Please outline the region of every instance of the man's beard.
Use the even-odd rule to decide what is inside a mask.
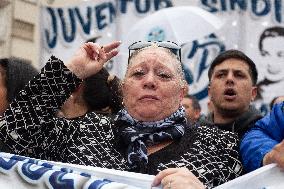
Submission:
[[[233,108],[235,109],[231,108],[223,107],[218,107],[216,111],[218,111],[222,116],[223,117],[229,118],[233,118],[237,117],[243,113],[243,112],[244,111],[239,108]]]

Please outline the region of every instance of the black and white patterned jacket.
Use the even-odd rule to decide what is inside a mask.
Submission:
[[[126,147],[120,146],[115,136],[115,127],[112,119],[92,112],[87,114],[79,119],[73,120],[68,120],[56,117],[55,113],[61,106],[64,102],[81,82],[77,77],[66,68],[63,62],[52,56],[39,75],[36,76],[19,94],[6,111],[3,118],[0,119],[0,140],[3,140],[10,148],[15,153],[36,158],[69,163],[102,167],[123,170],[129,170],[124,154]],[[238,139],[233,133],[227,132],[214,128],[204,127],[194,128],[186,127],[185,134],[180,140],[174,142],[149,156],[149,162],[146,168],[135,171],[150,174],[156,174],[161,170],[172,167],[186,167],[194,173],[203,183],[209,187],[216,186],[235,178],[241,174],[242,170],[242,166],[239,160],[238,147]]]

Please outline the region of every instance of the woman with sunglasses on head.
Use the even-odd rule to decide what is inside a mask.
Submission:
[[[52,57],[40,73],[11,104],[2,121],[0,136],[10,147],[16,150],[19,154],[38,158],[84,165],[88,165],[157,175],[152,186],[160,184],[165,188],[200,188],[216,186],[235,178],[241,174],[242,168],[239,158],[237,145],[238,141],[234,134],[213,128],[201,127],[186,127],[185,111],[181,104],[184,94],[186,84],[183,78],[183,73],[180,60],[180,47],[170,42],[135,43],[129,47],[130,53],[128,68],[121,87],[123,96],[124,109],[119,111],[115,120],[90,111],[81,120],[68,120],[56,117],[55,113],[68,97],[84,79],[99,72],[107,61],[118,54],[117,48],[121,43],[114,42],[101,48],[97,43],[85,43],[65,66],[59,59]],[[32,117],[32,113],[36,116]]]

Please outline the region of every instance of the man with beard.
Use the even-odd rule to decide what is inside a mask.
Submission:
[[[257,88],[256,86],[258,73],[254,62],[243,53],[237,50],[229,50],[220,54],[215,58],[210,66],[208,73],[209,82],[208,93],[213,109],[212,116],[203,124],[215,126],[223,130],[229,131],[237,133],[240,139],[249,128],[253,126],[256,121],[261,118],[261,113],[249,104],[253,101],[257,94]]]

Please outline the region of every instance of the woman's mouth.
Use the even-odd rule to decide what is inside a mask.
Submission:
[[[145,95],[141,97],[140,96],[139,100],[158,100],[160,99],[156,96],[152,95]]]

